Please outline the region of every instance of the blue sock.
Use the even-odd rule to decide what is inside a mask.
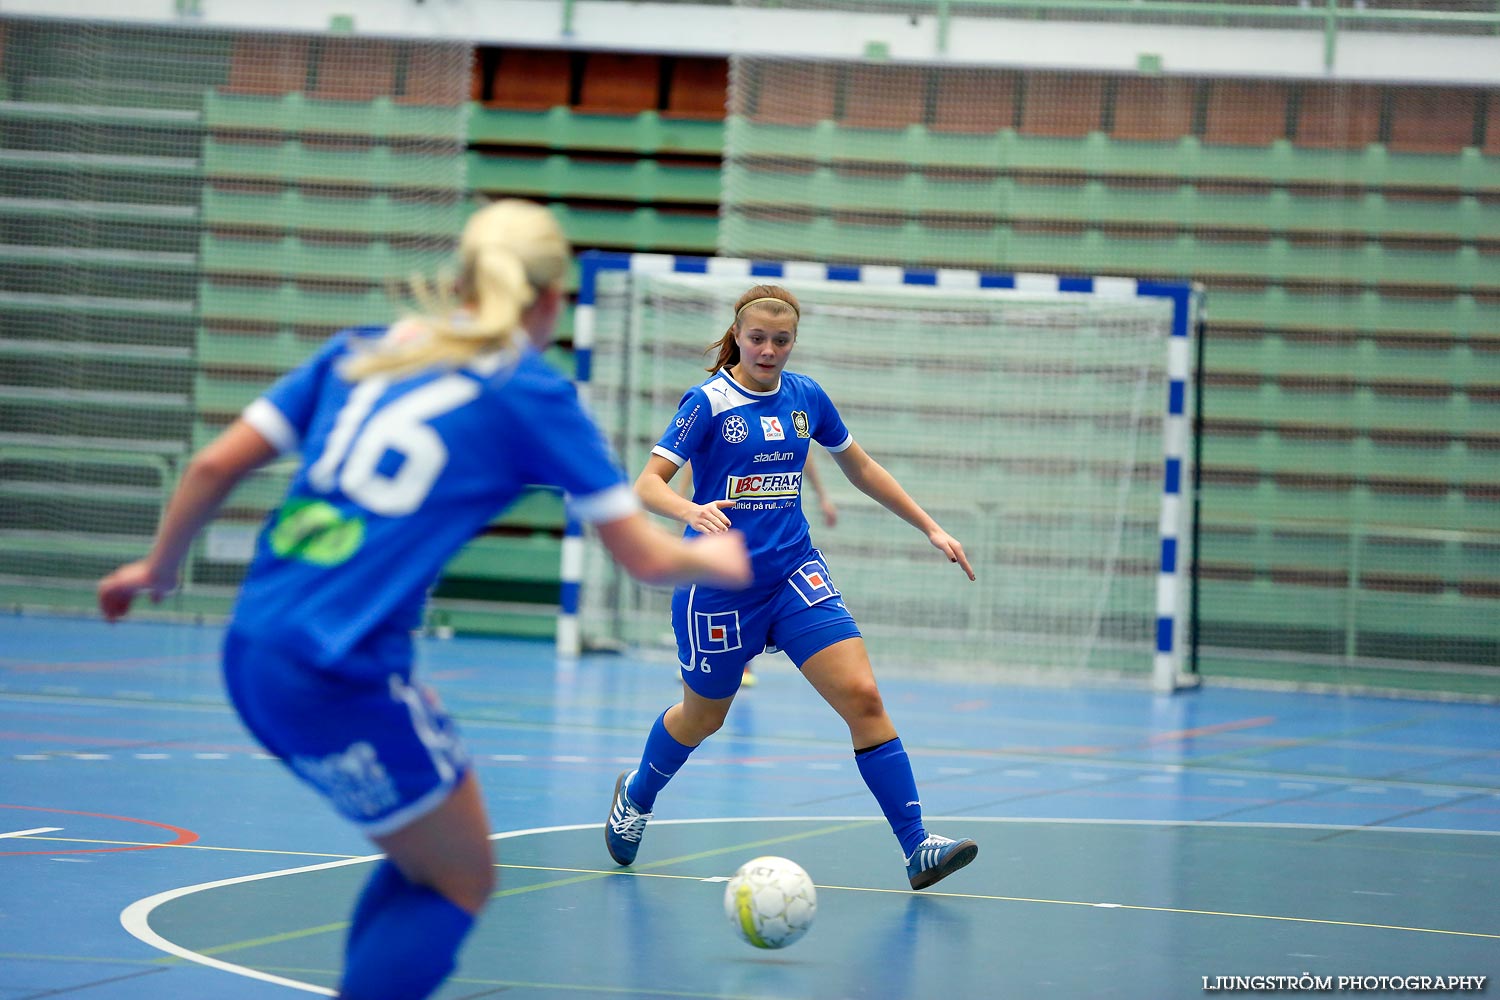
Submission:
[[[904,857],[909,857],[926,837],[919,798],[909,758],[898,737],[871,748],[856,751],[856,760],[861,776],[879,804],[902,848]]]
[[[458,950],[475,920],[471,915],[435,891],[406,880],[393,865],[386,863],[374,874],[361,897],[352,920],[339,996],[340,1000],[421,1000],[431,995],[454,969]]]
[[[388,860],[382,860],[363,888],[351,918],[345,945],[345,958],[356,946],[365,929],[391,896],[399,893],[402,887],[409,884],[393,863]]]
[[[683,745],[670,735],[666,727],[664,711],[657,719],[649,733],[639,766],[627,789],[627,793],[634,804],[644,812],[651,811],[657,794],[663,789],[696,748]]]

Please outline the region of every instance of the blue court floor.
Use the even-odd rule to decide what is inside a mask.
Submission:
[[[636,866],[618,870],[604,852],[601,829],[616,774],[635,763],[648,726],[680,691],[673,666],[605,655],[559,666],[545,643],[464,639],[423,642],[423,673],[458,718],[477,763],[497,841],[501,888],[441,998],[858,998],[1201,997],[1218,976],[1500,977],[1500,707],[1216,688],[1169,697],[1123,688],[1034,688],[889,678],[881,686],[915,766],[930,829],[980,842],[977,862],[926,893],[908,891],[898,848],[859,778],[842,724],[781,656],[759,660],[761,684],[741,693],[724,730],[703,746],[659,799]],[[336,979],[344,920],[370,865],[370,846],[251,742],[220,694],[216,628],[7,616],[0,619],[0,1000],[245,1000],[327,993]],[[809,936],[784,952],[760,952],[737,940],[722,914],[723,880],[745,859],[770,852],[798,860],[819,886],[819,915]]]

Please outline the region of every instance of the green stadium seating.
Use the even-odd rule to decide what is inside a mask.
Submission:
[[[332,291],[314,290],[287,283],[250,284],[242,283],[231,284],[205,280],[199,286],[199,314],[206,318],[277,324],[292,324],[333,329],[342,326],[388,322],[394,310],[391,297],[378,287],[362,292],[347,290]]]
[[[203,144],[202,172],[205,177],[216,179],[254,180],[364,186],[380,188],[436,190],[463,187],[463,159],[454,157],[451,168],[442,167],[429,152],[403,154],[380,144],[367,149],[325,148],[290,139],[249,142],[230,142],[221,137],[208,137]]]
[[[642,155],[690,155],[719,156],[724,146],[724,123],[674,116],[664,117],[652,110],[628,117],[582,114],[562,105],[543,110],[523,110],[489,107],[475,108],[470,116],[468,138],[471,146],[498,145],[560,150],[633,152]]]
[[[222,228],[284,230],[290,232],[334,232],[376,235],[450,237],[458,231],[471,209],[464,200],[445,205],[429,200],[402,199],[382,192],[360,199],[317,195],[289,187],[269,192],[253,192],[219,188],[210,184],[203,189],[202,216],[205,225]]]
[[[280,277],[310,280],[340,279],[364,284],[382,280],[400,280],[413,273],[423,273],[430,269],[433,254],[425,249],[403,250],[379,240],[356,244],[345,242],[323,244],[292,236],[275,239],[256,239],[220,237],[205,231],[202,240],[201,267],[204,272],[234,275]]]
[[[1357,154],[1337,150],[1299,149],[1283,138],[1263,147],[1211,146],[1190,135],[1172,142],[1115,142],[1099,131],[1076,139],[1026,136],[1007,130],[982,135],[942,132],[914,125],[898,132],[841,128],[836,122],[823,121],[809,127],[766,125],[733,115],[726,120],[726,144],[756,150],[756,155],[815,163],[864,162],[1070,176],[1110,176],[1207,181],[1245,181],[1268,186],[1315,185],[1377,189],[1395,188],[1485,194],[1500,190],[1500,163],[1473,147],[1445,157],[1390,152],[1376,144]]]
[[[1500,203],[1465,195],[1440,202],[1397,200],[1375,191],[1357,197],[1294,194],[1284,189],[1234,194],[1205,191],[1185,182],[1173,190],[1143,189],[1094,180],[1077,183],[1023,183],[999,173],[982,180],[967,172],[947,177],[936,171],[845,171],[834,167],[749,169],[731,163],[725,170],[725,184],[733,188],[736,206],[786,210],[809,209],[878,212],[909,217],[940,214],[988,221],[1137,226],[1289,234],[1346,234],[1385,237],[1474,238],[1500,231]]]
[[[387,95],[363,101],[321,99],[298,92],[270,95],[209,91],[204,95],[202,118],[205,127],[215,132],[239,131],[348,136],[369,139],[451,139],[462,134],[464,109],[403,105]]]
[[[720,172],[714,167],[664,164],[655,160],[594,160],[559,154],[540,157],[471,153],[469,159],[469,182],[476,190],[501,192],[535,198],[569,198],[645,202],[675,202],[717,205],[720,194]]]

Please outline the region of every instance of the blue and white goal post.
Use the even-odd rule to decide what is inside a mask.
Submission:
[[[1106,674],[1148,679],[1156,690],[1173,691],[1194,681],[1187,668],[1196,321],[1203,294],[1191,284],[1139,280],[589,251],[582,255],[573,334],[577,385],[632,477],[676,411],[682,392],[706,378],[704,351],[733,321],[733,302],[750,284],[782,284],[802,300],[803,311],[790,368],[818,379],[838,407],[853,435],[965,548],[980,580],[975,585],[927,551],[930,545],[823,465],[841,514],[833,529],[812,514],[814,538],[881,663],[952,664],[977,677],[1005,672]],[[565,529],[557,651],[566,658],[592,648],[671,647],[667,593],[629,582],[569,516]]]

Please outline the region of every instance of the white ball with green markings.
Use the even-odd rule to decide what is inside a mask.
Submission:
[[[796,863],[781,857],[765,856],[750,860],[741,866],[727,884],[724,899],[725,912],[730,923],[745,941],[758,948],[775,949],[786,947],[803,937],[811,926],[817,907],[815,886],[808,874]]]

